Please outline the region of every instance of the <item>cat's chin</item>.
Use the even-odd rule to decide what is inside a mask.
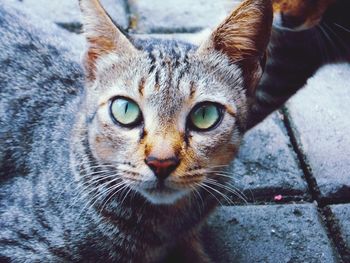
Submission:
[[[189,191],[183,190],[169,190],[165,191],[153,190],[144,190],[139,189],[138,191],[151,203],[157,205],[171,205],[175,203],[182,198],[187,195]]]

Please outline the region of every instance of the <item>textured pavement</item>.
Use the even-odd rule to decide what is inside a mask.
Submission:
[[[306,87],[288,102],[282,111],[275,113],[262,123],[247,133],[237,158],[232,165],[233,184],[242,192],[247,204],[239,198],[232,196],[232,200],[239,205],[222,206],[210,218],[209,223],[204,232],[206,247],[215,262],[236,262],[240,263],[267,262],[280,263],[317,262],[350,262],[350,101],[350,64],[326,66],[310,79]],[[145,38],[150,37],[173,38],[196,43],[206,35],[199,30],[215,27],[237,3],[231,0],[180,0],[176,1],[154,0],[103,0],[102,2],[112,18],[120,27],[131,33]],[[73,46],[80,50],[84,44],[83,38],[78,34],[81,28],[81,19],[76,0],[7,0],[10,2],[42,18],[44,23],[55,23],[66,30]]]

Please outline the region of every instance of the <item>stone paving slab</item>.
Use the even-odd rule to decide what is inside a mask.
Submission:
[[[273,200],[275,195],[282,195],[283,200],[287,200],[294,196],[299,196],[299,198],[307,198],[308,194],[307,185],[303,177],[303,173],[299,166],[296,155],[291,145],[290,140],[284,127],[279,113],[274,113],[263,122],[248,132],[245,136],[238,155],[234,162],[232,172],[235,186],[244,191],[249,199],[252,194],[255,200],[264,200],[269,201]]]
[[[350,137],[349,133],[350,121],[349,113],[350,111],[350,86],[349,82],[350,70],[350,64],[342,64],[338,65],[326,66],[316,74],[313,78],[308,81],[307,87],[299,92],[287,105],[287,110],[292,128],[297,138],[297,140],[306,158],[306,162],[310,166],[312,173],[321,192],[321,198],[330,201],[333,199],[345,200],[350,201]]]
[[[130,11],[133,16],[131,29],[139,33],[147,33],[194,32],[204,28],[211,27],[218,25],[237,4],[237,0],[217,0],[213,1],[203,0],[181,0],[175,1],[153,0],[129,0]]]
[[[78,0],[8,0],[9,2],[13,2],[19,5],[44,19],[47,19],[56,23],[72,31],[79,31],[81,27],[81,15],[78,3]],[[114,21],[123,28],[127,28],[129,23],[128,18],[126,11],[126,4],[125,0],[100,0],[102,4],[106,9]]]
[[[144,39],[144,40],[152,38],[153,39],[154,39],[177,40],[193,44],[193,45],[198,46],[210,36],[211,30],[207,29],[194,33],[182,33],[162,34],[156,34],[158,33],[150,34],[146,34],[132,33],[130,34],[133,38],[138,39]]]
[[[210,217],[209,221],[209,225],[204,232],[204,237],[206,241],[206,248],[215,263],[266,263],[327,263],[338,262],[336,254],[328,238],[324,227],[319,217],[316,207],[312,204],[292,204],[290,205],[250,206],[222,207],[217,210],[215,214]]]
[[[347,258],[348,262],[350,262],[350,204],[340,204],[338,205],[334,205],[330,206],[336,220],[339,225],[341,238],[343,239],[347,248],[348,253]]]

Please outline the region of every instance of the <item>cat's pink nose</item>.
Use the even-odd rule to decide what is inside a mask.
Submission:
[[[154,173],[157,178],[160,179],[164,179],[168,177],[176,168],[179,164],[179,159],[176,157],[174,157],[166,159],[159,159],[155,157],[151,156],[150,156],[145,159],[146,163]]]

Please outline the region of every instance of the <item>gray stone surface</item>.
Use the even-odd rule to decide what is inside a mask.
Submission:
[[[176,40],[187,42],[193,44],[197,46],[201,44],[204,41],[210,37],[211,31],[210,29],[205,29],[195,33],[184,33],[164,34],[156,34],[158,33],[150,34],[141,34],[135,33],[129,34],[135,38],[142,39],[148,39],[153,38],[157,39]]]
[[[13,2],[18,3],[23,6],[23,8],[30,10],[34,14],[54,22],[72,31],[78,31],[81,26],[81,16],[78,3],[78,0],[8,0],[9,2]],[[126,12],[125,0],[101,0],[101,2],[108,12],[114,21],[119,25],[124,28],[128,28],[128,18]]]
[[[283,199],[290,199],[292,195],[301,198],[307,197],[307,186],[301,170],[297,161],[297,157],[293,150],[279,113],[274,113],[264,121],[246,134],[238,155],[234,163],[233,173],[234,185],[245,192],[248,199],[260,200],[273,200],[275,195],[282,195]]]
[[[328,239],[325,229],[318,215],[316,207],[312,204],[297,204],[295,205],[249,206],[235,207],[221,207],[209,220],[209,225],[204,232],[204,237],[206,241],[206,247],[214,262],[219,263],[271,263],[328,263],[337,262],[333,247]]]
[[[350,205],[350,204],[340,204],[338,205],[333,205],[332,204],[331,209],[335,217],[335,218],[339,224],[340,229],[341,233],[340,233],[342,238],[345,242],[348,250],[350,254]],[[349,261],[350,259],[350,255],[349,256]]]
[[[321,70],[308,82],[307,87],[299,92],[288,104],[287,108],[293,130],[296,135],[299,144],[306,157],[306,160],[311,169],[321,193],[321,197],[329,200],[333,198],[350,201],[350,137],[349,133],[350,121],[350,86],[349,82],[350,70],[350,64],[343,64],[341,65],[334,65],[325,67]]]
[[[187,32],[193,32],[203,28],[215,26],[219,24],[238,2],[235,0],[217,0],[213,1],[201,0],[181,0],[175,1],[153,0],[129,0],[130,11],[133,16],[131,26],[136,32],[143,33],[148,33]]]

